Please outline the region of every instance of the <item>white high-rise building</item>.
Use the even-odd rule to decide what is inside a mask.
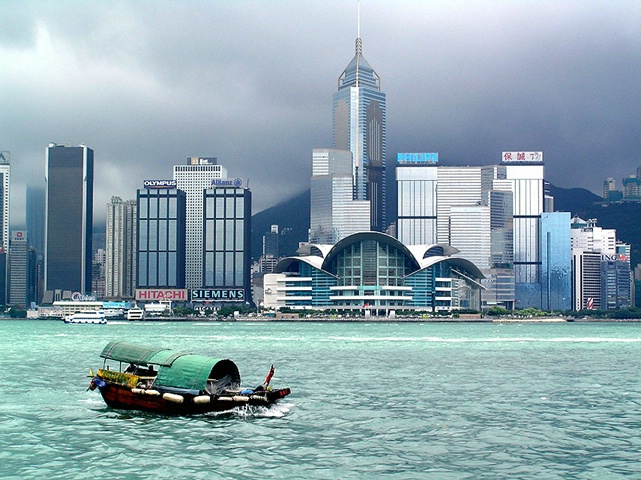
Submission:
[[[414,245],[433,244],[437,243],[437,165],[438,153],[398,153],[397,158],[396,176],[397,184],[398,215],[397,224],[397,237],[403,244]]]
[[[450,224],[451,211],[453,207],[482,205],[482,167],[463,166],[459,167],[442,166],[438,167],[437,180],[437,243],[458,247],[452,243]]]
[[[511,184],[513,195],[514,269],[516,295],[519,309],[530,306],[541,308],[541,286],[540,225],[541,215],[544,211],[545,198],[543,152],[502,152],[502,164],[505,168],[506,178]]]
[[[135,200],[124,201],[119,197],[112,197],[111,201],[107,206],[106,229],[105,291],[105,297],[114,299],[133,298],[135,291],[136,267],[136,224],[137,212]]]
[[[203,286],[203,206],[204,190],[212,185],[212,180],[227,178],[227,170],[216,163],[217,159],[213,157],[189,157],[187,165],[174,165],[173,170],[173,177],[177,184],[177,188],[185,192],[187,205],[186,222],[186,250],[185,283],[186,288],[197,288]]]
[[[9,227],[10,205],[10,152],[6,151],[1,151],[0,154],[0,249],[5,252],[7,252],[9,247]]]
[[[310,201],[310,224],[309,241],[315,243],[334,244],[343,238],[354,233],[370,230],[369,212],[370,208],[370,202],[366,200],[353,200],[352,153],[348,151],[329,149],[314,149],[312,157],[312,171]]]
[[[616,229],[605,229],[596,226],[596,220],[589,220],[585,222],[586,226],[576,228],[582,220],[575,217],[573,220],[573,227],[570,232],[571,235],[570,240],[571,248],[577,248],[589,251],[593,251],[608,255],[614,255],[616,252]]]
[[[6,151],[0,151],[0,264],[0,305],[5,305],[7,298],[7,294],[8,284],[7,280],[8,276],[8,259],[7,255],[9,247],[9,226],[10,204],[10,152]]]

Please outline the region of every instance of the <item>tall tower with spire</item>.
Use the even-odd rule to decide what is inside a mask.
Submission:
[[[351,151],[353,156],[353,182],[354,200],[370,200],[370,230],[383,231],[385,227],[385,166],[386,144],[386,97],[380,87],[380,78],[362,55],[362,41],[360,37],[360,9],[359,7],[358,24],[358,33],[355,45],[355,55],[338,79],[338,90],[333,96],[333,140],[335,149]]]

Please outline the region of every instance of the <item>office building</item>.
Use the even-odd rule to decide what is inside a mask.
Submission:
[[[432,244],[437,243],[437,171],[438,153],[398,153],[397,158],[396,174],[397,188],[397,226],[396,235],[400,242],[407,245]]]
[[[578,311],[583,309],[598,310],[602,309],[601,284],[601,253],[580,248],[571,248],[572,262],[572,302],[574,310]]]
[[[314,149],[312,156],[312,173],[310,195],[310,225],[309,240],[313,243],[333,244],[345,237],[359,231],[366,231],[370,229],[369,213],[370,209],[370,202],[366,200],[353,200],[352,155],[350,151],[330,149]]]
[[[549,311],[565,311],[572,309],[572,293],[571,282],[572,278],[571,267],[572,262],[570,240],[570,212],[546,212],[541,215],[541,250],[542,272],[541,280],[542,308]]]
[[[102,248],[98,248],[93,252],[92,267],[92,285],[91,296],[98,299],[105,298],[106,292],[106,250]]]
[[[518,308],[531,307],[540,307],[541,295],[540,221],[544,208],[545,191],[544,184],[544,165],[542,152],[503,152],[501,165],[505,167],[506,180],[510,182],[513,195],[513,217],[515,290]]]
[[[585,221],[575,216],[571,221],[571,235],[570,240],[571,244],[571,248],[578,248],[589,251],[594,251],[608,255],[614,255],[616,252],[616,229],[605,229],[596,225],[597,219],[591,219]]]
[[[137,242],[136,231],[137,210],[135,200],[124,201],[119,197],[112,197],[111,202],[107,205],[106,230],[105,287],[105,297],[109,299],[120,299],[133,298],[135,293],[136,265],[136,246]]]
[[[227,172],[222,166],[217,164],[217,157],[189,157],[186,165],[177,165],[173,167],[173,178],[176,182],[176,187],[186,194],[186,233],[185,280],[187,288],[196,288],[202,286],[203,244],[203,191],[212,185],[212,180],[227,178]]]
[[[137,245],[137,256],[136,267],[137,279],[136,288],[158,288],[167,287],[185,289],[186,209],[187,204],[185,192],[175,188],[176,181],[169,180],[156,182],[160,187],[153,188],[152,182],[145,182],[147,188],[138,190],[136,201],[137,225],[136,233]]]
[[[458,166],[440,166],[437,173],[437,204],[436,208],[437,216],[437,243],[451,245],[458,249],[452,242],[450,224],[451,211],[453,207],[473,207],[481,204],[482,198],[482,167]]]
[[[8,299],[7,296],[8,282],[7,271],[8,267],[7,260],[7,254],[9,250],[10,199],[10,152],[6,151],[0,151],[0,305],[6,304]]]
[[[355,46],[355,55],[338,79],[338,90],[333,96],[333,143],[335,149],[351,151],[352,155],[352,174],[353,200],[370,201],[369,230],[383,231],[386,226],[385,203],[386,114],[386,95],[381,90],[380,78],[362,55],[362,43],[359,31]]]
[[[240,186],[230,187],[223,182],[223,186],[213,185],[204,191],[203,225],[202,223],[204,261],[200,286],[204,288],[215,288],[219,292],[223,291],[234,292],[234,299],[242,302],[251,300],[251,191]]]
[[[35,272],[35,252],[30,246],[28,239],[27,232],[23,231],[12,232],[9,250],[9,287],[8,304],[22,308],[27,308],[34,299],[34,287],[33,280]]]
[[[91,293],[92,262],[93,183],[94,167],[94,151],[84,145],[73,147],[51,143],[46,150],[46,166],[45,170],[46,192],[45,243],[45,290],[66,290],[87,294]]]
[[[616,245],[616,251],[614,255],[608,255],[602,254],[601,259],[601,275],[602,309],[609,309],[626,308],[632,306],[632,279],[630,261],[630,245],[620,243]]]
[[[279,258],[279,229],[278,225],[271,225],[270,232],[264,233],[262,240],[262,253],[259,262],[259,266],[258,273],[271,273]]]
[[[44,231],[45,221],[45,191],[44,187],[39,187],[27,186],[26,193],[26,220],[27,232],[29,236],[28,240],[37,253],[43,255],[45,250],[44,245],[44,241],[45,235]]]
[[[483,272],[486,277],[482,282],[486,289],[482,291],[483,307],[501,306],[511,311],[514,307],[515,301],[515,282],[513,264],[513,195],[511,191],[494,189],[500,187],[500,180],[493,180],[492,185],[493,189],[484,192],[484,203],[487,203],[490,211],[490,249],[489,270]]]

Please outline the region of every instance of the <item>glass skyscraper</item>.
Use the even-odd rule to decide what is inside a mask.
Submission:
[[[45,245],[45,290],[67,290],[84,294],[91,294],[92,262],[93,183],[94,168],[94,151],[84,145],[73,147],[51,143],[46,151],[46,168],[45,172],[46,190]]]
[[[434,153],[404,154],[398,153],[396,170],[398,211],[397,228],[397,237],[401,243],[408,245],[433,244],[437,243],[437,168],[438,155]]]
[[[149,189],[137,190],[137,212],[138,218],[137,225],[137,288],[158,288],[162,287],[185,288],[185,248],[186,216],[186,194],[182,190],[165,188],[157,189]]]
[[[570,310],[572,306],[571,285],[571,260],[572,262],[570,243],[570,212],[556,212],[552,213],[541,213],[541,257],[542,273],[541,278],[542,308],[550,311],[554,310],[561,311]]]
[[[514,265],[516,296],[518,300],[517,308],[534,307],[540,308],[541,294],[541,265],[540,250],[541,240],[540,223],[541,215],[544,211],[544,168],[542,152],[503,152],[503,162],[506,172],[506,179],[510,181],[513,193]]]
[[[232,287],[244,289],[244,299],[251,299],[251,193],[249,189],[237,187],[215,187],[204,190],[203,211],[203,251],[204,265],[201,287]]]
[[[386,97],[380,87],[380,78],[362,55],[362,42],[359,36],[356,40],[355,55],[338,79],[338,90],[333,96],[333,136],[334,148],[341,150],[348,150],[352,152],[352,182],[354,200],[370,200],[370,230],[381,231],[385,228],[385,166],[386,144]]]

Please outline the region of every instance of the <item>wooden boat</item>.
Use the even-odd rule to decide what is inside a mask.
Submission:
[[[104,360],[103,368],[96,373],[90,372],[91,379],[89,390],[98,389],[107,405],[112,408],[141,410],[169,414],[185,415],[228,410],[236,407],[253,406],[268,406],[291,393],[289,388],[274,389],[269,385],[274,372],[273,365],[263,384],[253,388],[242,388],[239,370],[234,362],[228,359],[220,360],[200,355],[191,354],[169,349],[145,346],[116,340],[107,344],[100,355]],[[122,370],[123,365],[127,365],[126,370]]]

